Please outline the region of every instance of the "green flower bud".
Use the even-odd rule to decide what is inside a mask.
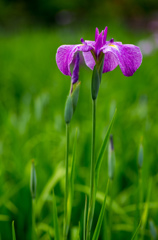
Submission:
[[[92,99],[94,100],[96,99],[98,94],[101,81],[103,68],[104,60],[104,54],[102,54],[99,59],[100,60],[96,61],[96,65],[94,67],[92,77],[92,83],[91,87]]]
[[[108,175],[111,180],[114,178],[115,161],[115,156],[113,142],[113,138],[111,134],[110,139],[109,145],[108,158]]]
[[[36,177],[36,172],[34,164],[34,160],[32,160],[31,172],[30,187],[32,198],[33,199],[37,198],[36,197],[36,184],[37,186]]]
[[[139,168],[142,168],[143,162],[143,146],[141,142],[139,149],[138,156],[138,164]]]
[[[80,86],[80,82],[76,82],[78,83],[73,84],[73,89],[71,86],[72,91],[70,91],[70,93],[67,98],[65,106],[65,112],[64,117],[65,115],[65,120],[66,124],[70,123],[71,120],[76,108],[78,102],[79,92]]]
[[[150,232],[153,240],[156,240],[157,238],[157,231],[154,223],[151,219],[149,222]]]

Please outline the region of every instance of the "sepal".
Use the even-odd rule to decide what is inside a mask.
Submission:
[[[70,87],[72,88],[72,92],[71,90],[67,98],[65,106],[65,112],[64,117],[65,115],[65,120],[66,124],[70,123],[71,120],[76,108],[78,101],[79,96],[80,82],[78,82],[72,85],[74,86]]]

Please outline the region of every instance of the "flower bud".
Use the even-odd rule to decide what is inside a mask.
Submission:
[[[113,137],[111,134],[110,139],[109,145],[108,156],[108,175],[111,180],[114,178],[115,161],[114,144],[113,146]]]
[[[36,179],[36,172],[34,164],[34,160],[32,160],[31,173],[30,183],[30,187],[32,198],[33,199],[37,198],[36,197],[36,184],[37,186]]]
[[[157,238],[157,232],[154,222],[151,220],[149,220],[149,226],[151,235],[153,240],[156,240]]]
[[[141,142],[139,149],[138,156],[138,164],[139,168],[142,168],[143,162],[143,146]]]
[[[96,61],[96,65],[94,67],[92,77],[91,89],[92,99],[95,100],[97,98],[98,94],[101,81],[103,68],[104,60],[104,56],[105,55],[101,54],[99,59],[100,60]],[[92,54],[92,51],[91,52]]]

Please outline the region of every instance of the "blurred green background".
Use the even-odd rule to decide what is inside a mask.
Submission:
[[[38,239],[43,240],[49,239],[48,231],[53,239],[52,193],[53,187],[57,198],[57,204],[60,224],[62,224],[63,212],[64,180],[63,174],[66,142],[65,134],[64,111],[65,101],[70,88],[70,77],[62,75],[57,67],[55,59],[56,49],[63,44],[75,44],[80,43],[80,37],[93,40],[96,26],[101,30],[108,26],[108,41],[112,38],[115,40],[140,46],[143,54],[143,61],[141,66],[132,77],[128,78],[123,75],[119,67],[113,71],[103,75],[97,103],[96,151],[98,152],[112,115],[117,107],[117,114],[112,132],[113,133],[116,158],[116,166],[113,187],[114,199],[122,210],[120,212],[118,205],[114,210],[112,239],[130,239],[134,230],[135,213],[138,196],[138,151],[141,140],[144,147],[144,158],[142,175],[144,196],[142,201],[146,202],[149,188],[149,183],[152,179],[152,184],[144,239],[152,239],[149,227],[150,218],[158,227],[158,149],[157,145],[158,139],[158,33],[158,1],[154,0],[149,1],[145,0],[112,0],[102,1],[89,0],[85,1],[43,0],[28,1],[16,0],[0,0],[0,239],[8,240],[12,239],[11,230],[11,223],[14,219],[17,240],[31,240],[31,208],[30,179],[31,159],[35,161],[37,176],[37,220]],[[89,172],[91,149],[91,79],[92,71],[83,65],[80,69],[80,77],[81,85],[78,105],[70,126],[70,155],[72,151],[76,127],[79,132],[78,136],[75,175],[75,192],[71,225],[72,229],[71,234],[75,233],[76,228],[80,222],[82,228],[83,211],[86,191],[82,185],[89,186]],[[104,194],[107,180],[107,151],[106,151],[101,169],[98,190]],[[106,220],[102,227],[100,239],[106,239],[107,225]],[[94,228],[96,223],[101,206],[98,198],[95,215]],[[49,182],[51,187],[47,189]]]

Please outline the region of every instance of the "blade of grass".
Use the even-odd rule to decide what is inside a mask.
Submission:
[[[55,195],[53,190],[53,218],[54,226],[55,236],[55,240],[60,240],[59,230],[59,226],[57,213],[56,200]]]
[[[56,170],[50,178],[45,186],[45,187],[42,192],[38,199],[38,202],[36,204],[36,211],[37,215],[40,215],[40,213],[47,198],[50,192],[55,186],[58,182],[59,180],[63,178],[65,174],[65,170],[64,168],[60,166],[59,168],[58,166]]]
[[[87,197],[86,195],[85,202],[84,214],[83,225],[83,240],[87,239],[86,238],[86,226],[87,212]]]
[[[104,152],[108,142],[109,137],[114,121],[116,113],[116,109],[114,115],[108,129],[106,134],[102,145],[97,159],[94,166],[94,160],[95,153],[94,149],[95,143],[95,110],[96,112],[95,107],[92,108],[94,108],[93,111],[94,112],[93,121],[94,124],[93,129],[92,153],[91,168],[91,178],[90,191],[90,195],[88,213],[87,222],[86,239],[89,240],[90,238],[91,229],[92,225],[94,210],[96,197],[96,193],[98,180],[100,167],[102,162]],[[93,105],[94,107],[95,105],[95,101],[92,102],[94,102]]]
[[[141,240],[145,239],[144,238],[144,231],[145,229],[148,216],[149,204],[149,202],[151,194],[152,182],[152,178],[149,182],[148,192],[147,195],[147,199],[145,203],[145,206],[142,217],[142,224],[141,231],[142,229],[141,234]]]
[[[5,221],[9,221],[9,216],[0,214],[0,222],[3,221],[1,222]]]
[[[50,233],[48,234],[52,237],[50,238],[54,238],[55,234],[54,228],[53,227],[48,225],[49,224],[44,223],[40,222],[42,223],[39,223],[36,227],[38,234],[39,235],[45,234]]]
[[[102,162],[104,152],[107,145],[110,134],[115,118],[117,110],[116,109],[112,119],[106,134],[100,150],[96,163],[95,168],[95,172],[96,186],[97,186],[98,179],[100,167]]]
[[[76,149],[77,137],[77,128],[76,130],[75,138],[74,142],[73,153],[72,159],[71,168],[70,174],[69,181],[68,187],[69,185],[68,191],[67,208],[67,218],[65,222],[66,222],[65,231],[66,231],[65,234],[67,237],[70,225],[71,215],[72,209],[72,205],[74,193],[74,178],[75,162]]]
[[[15,229],[14,225],[14,221],[12,221],[12,239],[15,240],[16,240]]]
[[[117,214],[119,214],[121,219],[129,224],[132,224],[133,222],[133,221],[127,214],[121,206],[114,200],[113,201],[112,206],[112,210]],[[89,193],[89,187],[85,185],[84,185],[79,184],[75,185],[76,192],[77,191],[84,193],[88,195]],[[99,191],[97,191],[96,195],[96,199],[99,203],[103,203],[104,199],[104,193]],[[108,195],[107,197],[107,203],[108,207],[110,203],[110,199]]]
[[[141,226],[141,220],[135,231],[131,239],[132,240],[133,240],[137,237],[139,230]]]
[[[63,239],[66,240],[67,240],[67,236],[69,228],[68,227],[68,203],[69,187],[69,174],[68,170],[69,166],[69,122],[67,122],[66,125],[66,149],[65,166],[65,184],[64,201],[64,216],[63,233]],[[68,109],[65,113],[65,118],[69,116],[69,112],[69,108],[64,108],[67,109]],[[66,105],[67,107],[67,103],[69,104],[67,100]],[[66,114],[67,111],[68,114]]]
[[[77,138],[78,130],[76,129],[75,139],[74,141],[73,154],[72,158],[71,169],[69,181],[69,191],[67,205],[67,218],[68,216],[67,224],[68,224],[67,228],[69,229],[71,217],[72,207],[73,198],[74,194],[74,179],[75,163],[76,150]]]
[[[96,192],[95,179],[95,161],[96,163],[95,156],[95,144],[96,126],[96,99],[92,97],[93,98],[92,101],[92,139],[91,156],[90,173],[90,192],[89,196],[88,213],[87,218],[86,235],[86,240],[90,240],[91,236],[91,232],[93,220],[95,205],[95,196]],[[92,95],[96,93],[97,95],[97,91],[95,89],[94,85],[92,84]],[[94,68],[93,73],[95,72],[95,66]],[[93,82],[93,76],[92,78],[92,82]],[[94,78],[94,83],[95,81],[95,76]],[[94,89],[94,93],[93,91]],[[97,73],[97,70],[96,71]],[[98,80],[97,81],[98,83]],[[98,89],[99,91],[99,88]]]
[[[102,224],[105,211],[106,203],[106,198],[108,193],[109,183],[109,179],[108,181],[105,194],[104,199],[100,213],[98,221],[94,232],[92,240],[98,240],[100,232],[101,226]]]

